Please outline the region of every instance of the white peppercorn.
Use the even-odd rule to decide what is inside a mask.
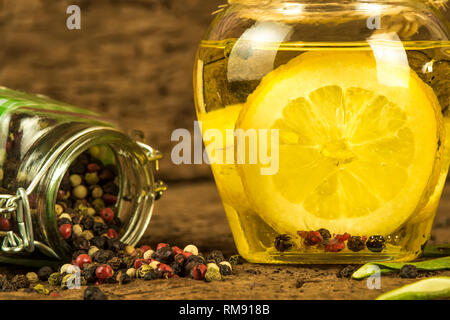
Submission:
[[[186,252],[192,253],[194,255],[198,255],[199,251],[197,247],[196,246],[191,244],[192,245],[187,245],[184,249],[183,251]]]

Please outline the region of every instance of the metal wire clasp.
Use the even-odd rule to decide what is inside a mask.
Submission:
[[[154,163],[155,169],[157,172],[159,169],[159,160],[163,157],[161,153],[157,150],[142,142],[138,141],[135,142],[143,149],[146,154],[149,161]],[[167,186],[163,181],[159,180],[158,180],[154,183],[156,184],[154,189],[155,195],[155,200],[159,200],[162,196],[163,192],[167,190]]]
[[[26,190],[23,188],[18,188],[16,195],[0,195],[0,214],[5,215],[9,215],[14,212],[16,212],[16,220],[20,236],[11,231],[7,232],[3,240],[1,248],[3,252],[19,252],[23,250],[30,252],[34,251],[35,246],[34,243],[34,238],[30,207]]]

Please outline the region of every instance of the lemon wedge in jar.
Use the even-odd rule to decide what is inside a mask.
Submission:
[[[253,208],[266,222],[279,232],[294,234],[300,230],[314,230],[325,228],[334,233],[348,232],[354,235],[388,234],[399,228],[423,203],[424,195],[437,178],[436,159],[442,121],[438,102],[432,90],[408,67],[406,86],[392,86],[383,84],[382,74],[378,72],[381,62],[376,60],[371,52],[334,51],[330,52],[307,52],[268,74],[248,100],[237,121],[236,128],[244,131],[254,128],[260,137],[260,129],[277,129],[279,133],[279,167],[276,173],[269,175],[262,175],[263,163],[237,165],[246,192]],[[404,70],[394,69],[389,72],[390,77],[400,77],[398,82],[389,79],[388,83],[401,83],[405,78]],[[240,161],[246,162],[241,154]]]
[[[206,151],[211,164],[212,171],[223,202],[227,205],[229,205],[237,210],[244,211],[248,210],[249,206],[242,184],[241,179],[236,169],[235,163],[234,142],[233,135],[229,133],[234,131],[236,121],[243,106],[242,104],[232,105],[206,113],[198,113],[198,119],[201,124],[201,130]],[[227,129],[229,136],[227,140]],[[227,160],[227,152],[229,160]]]

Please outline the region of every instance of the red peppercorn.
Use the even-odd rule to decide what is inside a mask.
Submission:
[[[364,242],[366,242],[368,238],[366,237],[368,236],[363,236],[361,237]]]
[[[3,231],[9,231],[11,227],[10,220],[2,216],[0,218],[0,230]]]
[[[116,239],[118,238],[118,234],[117,233],[114,229],[110,228],[109,230],[108,228],[107,235],[110,239]]]
[[[165,247],[170,245],[166,243],[165,243],[160,243],[156,246],[156,250],[157,252],[160,248]]]
[[[113,276],[113,270],[110,265],[104,264],[96,268],[96,274],[97,278],[101,281],[101,280],[109,278]]]
[[[321,236],[320,232],[316,231],[310,231],[306,233],[305,240],[305,244],[311,246],[321,243],[323,240],[322,236]]]
[[[72,226],[69,224],[62,224],[59,228],[60,233],[63,238],[63,239],[67,240],[66,239],[70,238],[72,230]]]
[[[338,252],[344,249],[345,247],[345,243],[342,241],[337,240],[339,239],[333,238],[335,239],[330,240],[325,247],[325,251],[330,252]]]
[[[92,262],[92,261],[91,257],[87,254],[81,254],[76,258],[75,263],[80,269],[83,269],[85,265],[91,264]]]
[[[100,166],[96,163],[91,163],[87,165],[87,168],[86,166],[88,172],[93,173],[91,172],[96,172],[101,170]]]
[[[348,233],[343,233],[345,234],[340,235],[342,234],[335,235],[335,239],[337,239],[339,241],[344,242],[342,241],[347,241],[350,237],[351,235]]]
[[[173,270],[171,267],[166,264],[162,263],[159,263],[157,267],[157,271],[158,271],[163,274],[164,277],[166,278],[170,278],[174,275]]]
[[[202,264],[200,264],[196,266],[192,269],[191,275],[193,279],[198,280],[203,280],[205,276],[207,269],[206,265]]]
[[[151,247],[147,245],[142,245],[140,248],[142,251],[144,253],[149,250],[151,250]]]
[[[103,198],[104,203],[109,206],[115,205],[117,201],[117,196],[110,194],[104,194],[102,198]]]
[[[60,189],[59,191],[58,189],[57,196],[57,200],[60,201],[64,200],[65,196],[66,196],[66,192],[65,191]]]
[[[140,268],[141,266],[145,264],[148,264],[152,261],[148,259],[136,259],[134,263],[134,267],[136,270]]]
[[[105,208],[101,210],[100,213],[101,218],[106,222],[109,222],[113,220],[114,216],[114,211],[110,208]]]
[[[182,253],[183,253],[183,250],[176,246],[173,246],[172,249],[175,255]]]

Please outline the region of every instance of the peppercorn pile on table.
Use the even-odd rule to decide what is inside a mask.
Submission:
[[[208,265],[208,260],[203,264],[206,268],[197,272],[204,279],[209,268],[208,281],[195,279],[195,273],[184,277],[156,278],[152,263],[140,266],[121,275],[122,285],[117,281],[108,281],[112,272],[117,277],[119,272],[100,265],[94,270],[97,276],[107,279],[98,281],[104,283],[89,287],[83,284],[80,289],[65,289],[63,277],[52,275],[56,270],[41,270],[2,266],[0,272],[9,280],[0,293],[0,299],[97,299],[104,298],[103,294],[109,299],[195,299],[374,299],[383,293],[432,275],[450,276],[450,271],[424,272],[405,267],[401,272],[383,275],[381,290],[368,290],[366,281],[350,280],[351,274],[356,270],[355,266],[336,265],[284,266],[277,265],[235,264],[241,262],[234,257],[231,260],[231,274],[227,276],[227,271],[221,270],[220,264]],[[216,249],[220,250],[227,260],[236,253],[230,231],[213,182],[199,182],[201,183],[174,184],[158,204],[147,234],[141,242],[144,246],[123,249],[136,251],[148,256],[151,252],[147,245],[163,255],[174,256],[173,251],[185,251],[193,255],[199,250],[207,260],[222,259]],[[450,237],[450,185],[445,190],[433,231],[432,243],[445,243]],[[52,286],[46,281],[38,280],[49,276],[62,281],[58,286]],[[82,266],[89,261],[88,254],[75,263]],[[28,286],[33,289],[23,288],[13,292],[11,286]],[[62,267],[67,280],[69,264]],[[168,275],[170,271],[160,270],[164,274]],[[171,251],[165,244],[170,244]]]

